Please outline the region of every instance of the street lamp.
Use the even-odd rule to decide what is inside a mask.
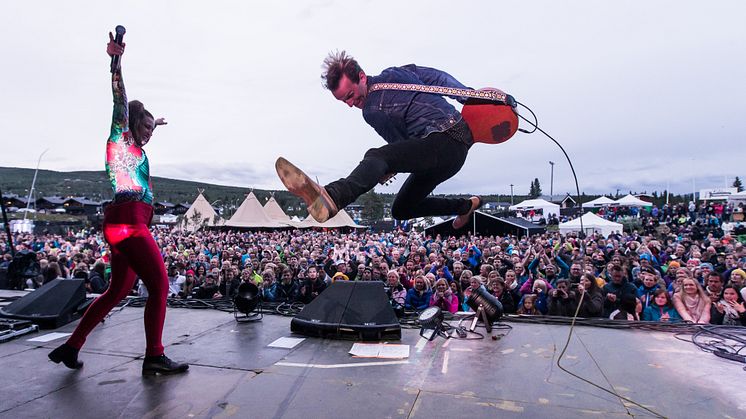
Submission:
[[[553,172],[554,164],[556,164],[552,161],[549,161],[549,163],[551,167],[550,187],[550,201],[553,201]]]

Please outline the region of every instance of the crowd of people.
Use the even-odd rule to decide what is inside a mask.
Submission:
[[[746,250],[736,234],[725,234],[721,227],[722,215],[678,206],[639,213],[641,229],[608,236],[547,233],[530,237],[492,236],[431,237],[422,232],[358,232],[290,230],[286,231],[200,231],[192,233],[158,229],[152,230],[168,273],[171,298],[232,299],[242,282],[251,282],[260,289],[262,299],[269,302],[310,302],[334,281],[382,281],[393,306],[401,311],[417,311],[436,305],[449,312],[468,311],[467,299],[480,286],[500,299],[505,313],[564,316],[597,317],[628,320],[746,325]],[[40,275],[26,279],[23,287],[35,288],[56,278],[83,278],[90,292],[101,293],[107,286],[108,249],[100,231],[84,230],[67,236],[19,234],[14,237],[17,251],[34,251],[40,267]],[[0,247],[5,256],[0,268],[8,266],[12,259],[4,235]],[[140,280],[130,294],[147,297],[147,289]]]

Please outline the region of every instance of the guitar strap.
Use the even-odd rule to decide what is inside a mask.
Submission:
[[[389,90],[412,91],[450,96],[465,97],[499,102],[505,104],[510,104],[509,95],[498,91],[480,90],[479,91],[471,89],[447,87],[443,86],[435,86],[416,84],[388,83],[378,83],[370,85],[368,91],[371,92],[383,90]]]

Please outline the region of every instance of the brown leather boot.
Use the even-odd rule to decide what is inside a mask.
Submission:
[[[276,170],[281,180],[288,190],[290,192],[302,199],[305,203],[309,214],[318,222],[323,223],[338,213],[338,207],[331,198],[325,188],[314,181],[301,170],[281,156],[276,162]]]
[[[481,198],[477,196],[470,197],[471,203],[470,210],[466,213],[462,215],[457,216],[452,223],[453,228],[457,230],[463,228],[469,221],[471,216],[476,210],[482,206],[482,202]]]

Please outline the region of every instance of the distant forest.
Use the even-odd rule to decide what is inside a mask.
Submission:
[[[215,208],[224,208],[224,215],[232,213],[241,203],[251,189],[245,188],[157,177],[153,177],[156,201],[164,201],[176,204],[193,202],[199,190],[204,190],[203,195]],[[84,171],[62,172],[47,170],[39,170],[35,188],[35,199],[43,196],[84,197],[95,200],[111,199],[112,192],[104,171]],[[34,169],[0,167],[0,184],[3,194],[14,194],[26,196],[33,180]],[[273,195],[281,207],[290,215],[306,216],[306,211],[300,200],[286,191],[277,191],[258,189],[252,190],[262,204]],[[371,192],[360,197],[356,203],[362,205],[369,218],[379,218],[384,212],[384,208],[390,208],[394,195]],[[482,195],[484,202],[510,202],[510,195]],[[653,192],[653,202],[660,205],[665,201],[665,192],[661,193]],[[670,196],[672,203],[681,202],[691,196]],[[515,204],[531,196],[517,194],[513,197]],[[600,195],[584,195],[580,198],[585,202],[595,198]],[[532,191],[541,193],[537,178],[532,186]],[[565,195],[556,194],[555,201],[563,199]],[[448,195],[454,197],[469,195]]]

